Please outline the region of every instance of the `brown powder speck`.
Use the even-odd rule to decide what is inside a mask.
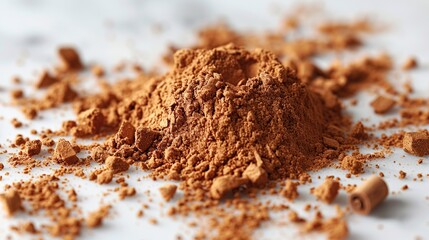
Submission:
[[[118,131],[115,137],[116,142],[119,146],[123,144],[131,145],[134,144],[135,138],[135,129],[133,125],[129,122],[127,121],[123,121],[125,122],[122,122]]]
[[[37,139],[38,140],[33,140],[26,142],[25,147],[25,153],[29,156],[33,156],[39,154],[41,151],[42,142],[41,141]]]
[[[92,65],[91,71],[93,75],[97,77],[101,77],[104,76],[105,72],[103,68],[102,67],[98,65],[94,65],[93,67]]]
[[[109,170],[104,170],[106,171],[103,171],[97,175],[97,183],[100,184],[108,184],[108,183],[112,182],[113,176],[113,171]]]
[[[298,191],[298,187],[299,183],[298,182],[294,182],[290,180],[287,180],[285,185],[283,189],[281,190],[280,194],[286,198],[291,201],[294,201],[299,195]]]
[[[105,163],[106,168],[113,172],[114,174],[126,171],[129,169],[129,164],[121,158],[113,156],[110,156],[106,158]]]
[[[405,70],[409,70],[413,69],[417,67],[418,63],[416,59],[417,58],[411,57],[410,57],[403,63],[402,68]]]
[[[11,121],[11,125],[12,123],[13,127],[18,128],[22,127],[23,123],[22,125],[22,122],[15,118],[14,117]]]
[[[339,182],[330,178],[327,178],[320,186],[315,189],[313,193],[316,197],[318,199],[324,202],[329,204],[333,202],[335,199],[338,193],[340,186]]]
[[[289,222],[290,221],[294,223],[301,223],[305,222],[305,219],[304,219],[300,217],[299,216],[295,211],[290,211],[288,215]]]
[[[121,200],[127,197],[130,197],[135,195],[136,193],[136,191],[134,187],[121,187],[123,188],[119,189],[118,195]]]
[[[388,97],[383,96],[379,96],[371,102],[371,106],[373,107],[375,113],[379,114],[383,114],[386,113],[391,110],[394,106],[396,102],[392,99]]]
[[[83,65],[81,61],[80,57],[77,51],[72,47],[62,47],[58,49],[58,55],[61,61],[61,70],[66,72],[73,71],[78,71],[82,69],[83,69]]]
[[[164,199],[164,200],[168,202],[169,201],[173,198],[176,192],[177,188],[177,186],[173,184],[169,184],[160,188],[159,190],[161,194],[161,195]]]
[[[33,223],[31,222],[26,222],[21,225],[21,230],[24,232],[31,234],[36,234],[38,232]]]
[[[43,70],[40,75],[36,81],[35,87],[39,89],[42,88],[46,88],[58,82],[58,79],[50,74],[47,70]]]
[[[3,206],[4,211],[5,211],[8,216],[12,216],[14,213],[22,208],[21,203],[21,198],[18,192],[12,189],[4,193],[0,194],[0,201]]]
[[[10,93],[11,98],[15,100],[18,99],[22,98],[24,95],[24,94],[23,90],[19,89],[15,89],[17,90],[12,90]]]
[[[399,179],[405,179],[406,177],[406,172],[405,172],[401,170],[399,172]]]
[[[359,122],[355,124],[352,130],[351,136],[357,139],[359,139],[363,140],[368,138],[368,134],[366,133],[364,125],[363,126],[362,122]]]

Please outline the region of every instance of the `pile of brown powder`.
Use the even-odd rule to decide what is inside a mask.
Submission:
[[[159,136],[152,146],[154,151],[149,151],[146,167],[155,170],[154,174],[164,176],[169,172],[183,180],[210,180],[218,176],[229,175],[241,176],[244,170],[252,163],[263,167],[270,179],[296,177],[301,173],[317,166],[315,159],[330,149],[336,149],[342,140],[341,135],[329,129],[339,129],[342,123],[340,113],[327,107],[322,97],[310,91],[301,84],[293,72],[281,65],[271,53],[261,50],[250,52],[231,46],[227,46],[208,50],[183,50],[175,53],[175,63],[173,69],[164,76],[159,78],[153,86],[153,91],[125,101],[121,106],[124,110],[119,117],[127,119],[137,128],[142,126],[148,129],[142,138],[150,138],[150,132],[157,132]],[[124,145],[133,145],[133,140]],[[326,143],[327,138],[332,144]],[[116,144],[116,148],[123,147]]]

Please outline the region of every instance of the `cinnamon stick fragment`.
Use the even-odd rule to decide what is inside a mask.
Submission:
[[[375,175],[373,175],[365,181],[362,185],[358,187],[350,194],[349,199],[349,203],[353,211],[359,214],[367,215],[377,206],[388,196],[388,187],[383,179]]]

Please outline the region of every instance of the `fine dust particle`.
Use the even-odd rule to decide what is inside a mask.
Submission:
[[[337,181],[333,179],[330,178],[326,178],[324,182],[313,191],[314,197],[315,195],[317,199],[322,201],[328,204],[332,203],[335,199],[338,193],[340,187],[340,183]]]
[[[392,99],[388,97],[383,96],[379,96],[371,102],[371,106],[372,106],[375,113],[380,114],[384,114],[391,110],[395,105],[396,102]]]
[[[407,174],[405,174],[407,173],[401,170],[399,172],[399,179],[405,179]]]
[[[4,211],[5,211],[8,216],[12,216],[14,213],[22,208],[21,203],[21,198],[18,192],[14,190],[10,190],[5,193],[0,194],[0,202],[2,203]]]
[[[169,184],[164,186],[163,186],[160,188],[159,189],[160,192],[162,197],[164,198],[164,200],[168,202],[169,201],[173,198],[176,192],[177,188],[177,186],[173,184]]]
[[[401,189],[404,191],[409,189],[408,185],[404,185],[404,187],[403,185]]]
[[[74,48],[70,47],[62,47],[58,49],[58,55],[60,59],[61,63],[60,69],[65,72],[75,71],[79,71],[80,70],[84,67],[81,61],[80,57],[78,53]]]
[[[93,67],[92,65],[91,71],[93,75],[97,77],[101,77],[105,75],[105,71],[102,67],[98,65],[94,65]]]
[[[129,169],[129,164],[125,161],[122,158],[113,156],[110,156],[106,158],[105,163],[105,167],[109,170],[113,172],[115,174],[126,171]]]
[[[87,227],[92,228],[96,228],[101,226],[103,222],[103,220],[109,213],[111,206],[109,205],[105,206],[100,207],[97,211],[96,211],[89,213],[89,214],[86,219],[86,223]]]
[[[301,223],[305,222],[305,219],[304,219],[300,217],[299,217],[298,213],[294,211],[290,211],[288,214],[288,217],[289,221],[293,222],[294,223]]]
[[[19,89],[15,89],[17,90],[12,90],[10,93],[11,98],[14,100],[19,99],[24,97],[24,93],[23,90]]]
[[[418,156],[422,156],[429,155],[429,134],[426,132],[408,132],[410,133],[405,133],[403,140],[403,149],[407,152],[414,155]]]
[[[410,70],[416,68],[418,66],[418,62],[417,62],[416,58],[412,57],[410,57],[403,63],[402,68],[404,70]]]
[[[299,195],[298,188],[299,183],[298,182],[294,182],[290,180],[287,180],[285,185],[283,189],[281,190],[280,194],[290,201],[294,201]]]
[[[23,126],[22,122],[15,118],[14,117],[11,121],[12,126],[16,128],[19,128]]]
[[[247,183],[248,181],[249,180],[240,177],[229,175],[225,175],[227,176],[222,176],[215,179],[214,180],[212,186],[210,187],[210,191],[211,197],[215,199],[219,199],[223,197],[224,195],[232,190],[237,188]]]
[[[73,165],[79,162],[79,158],[76,155],[76,153],[71,144],[71,143],[64,139],[59,139],[55,148],[54,157],[59,163],[66,165]]]

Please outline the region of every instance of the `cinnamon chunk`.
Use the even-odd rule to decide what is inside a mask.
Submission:
[[[414,155],[418,156],[422,156],[429,155],[429,134],[428,134],[424,132],[408,132],[410,133],[405,133],[403,140],[403,149],[407,152]]]
[[[339,182],[333,179],[329,178],[327,178],[320,186],[315,189],[313,193],[316,197],[318,199],[328,204],[332,203],[335,199],[338,193],[340,186]]]
[[[76,155],[76,153],[71,144],[71,143],[64,139],[60,139],[57,144],[55,150],[54,155],[54,159],[56,159],[59,163],[67,165],[71,165],[75,164],[79,162],[79,159]]]
[[[395,105],[396,102],[392,99],[388,97],[382,96],[378,96],[376,99],[371,102],[371,106],[372,106],[375,113],[378,114],[384,114],[391,110]]]
[[[147,128],[143,127],[139,127],[136,131],[135,136],[135,144],[138,149],[143,152],[145,152],[152,144],[156,138],[158,134],[158,133]]]
[[[8,192],[1,194],[0,195],[0,201],[2,204],[5,211],[8,216],[12,216],[14,213],[22,208],[20,195],[19,194],[17,191],[13,190],[9,190]]]
[[[62,47],[58,49],[58,55],[60,59],[61,63],[61,70],[65,72],[74,71],[78,71],[84,68],[79,55],[77,51],[72,47]]]

